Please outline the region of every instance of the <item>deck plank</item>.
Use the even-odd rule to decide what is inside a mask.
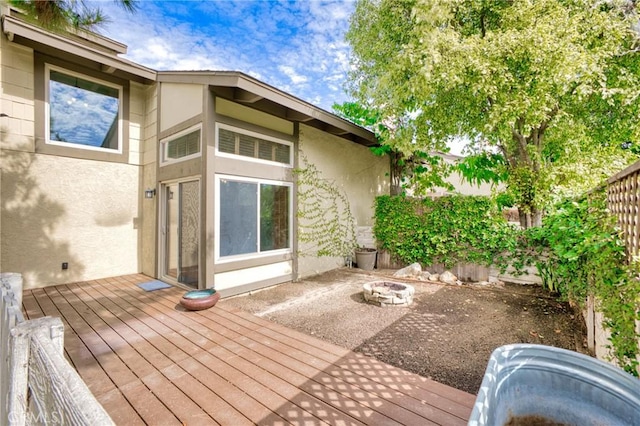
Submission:
[[[146,293],[135,284],[151,280],[142,273],[74,284],[24,291],[23,308],[27,319],[46,315],[60,316],[65,326],[65,354],[117,424],[297,425],[312,424],[358,425],[369,424],[426,425],[430,424],[465,425],[475,400],[474,396],[287,328],[220,303],[211,309],[197,312],[186,312],[177,304],[184,290],[175,287]]]

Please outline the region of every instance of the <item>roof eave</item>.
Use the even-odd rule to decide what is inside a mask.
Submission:
[[[131,79],[146,83],[150,83],[156,80],[156,71],[127,60],[97,49],[86,46],[78,42],[58,34],[55,34],[11,16],[2,15],[2,30],[9,40],[37,49],[45,47],[63,52],[100,64],[103,71],[111,73],[118,70],[131,77]]]
[[[226,88],[224,95],[231,100],[250,106],[256,107],[259,103],[269,102],[283,107],[285,111],[281,117],[291,121],[302,122],[359,144],[367,146],[375,146],[379,144],[374,134],[370,131],[296,97],[280,90],[243,73],[235,71],[159,71],[157,75],[157,81],[164,82],[189,83],[206,85],[212,88]]]

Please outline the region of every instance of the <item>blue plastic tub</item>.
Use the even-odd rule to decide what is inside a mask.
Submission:
[[[586,425],[640,425],[640,380],[618,368],[582,354],[549,346],[524,344],[502,346],[492,353],[468,425],[473,426],[493,426],[533,424],[537,420],[539,424]]]

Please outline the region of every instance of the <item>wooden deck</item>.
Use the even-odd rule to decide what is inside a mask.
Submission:
[[[476,397],[471,395],[240,311],[226,308],[223,301],[207,311],[185,312],[177,304],[184,290],[175,288],[145,292],[136,285],[151,279],[141,274],[120,277],[26,291],[22,302],[28,319],[45,316],[60,316],[65,326],[65,348],[66,356],[116,423],[124,425],[150,424],[155,425],[235,425],[318,425],[323,424],[368,425],[465,425]]]

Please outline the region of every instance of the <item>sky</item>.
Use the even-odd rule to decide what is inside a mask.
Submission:
[[[203,1],[151,0],[138,0],[138,11],[131,15],[111,1],[95,2],[111,20],[98,31],[103,35],[128,45],[128,53],[122,57],[156,70],[213,70],[240,71],[326,110],[330,111],[333,103],[341,103],[350,99],[344,90],[349,64],[349,47],[343,38],[349,26],[349,19],[356,2],[345,0],[328,1],[320,0],[284,1],[264,0],[207,0]]]

